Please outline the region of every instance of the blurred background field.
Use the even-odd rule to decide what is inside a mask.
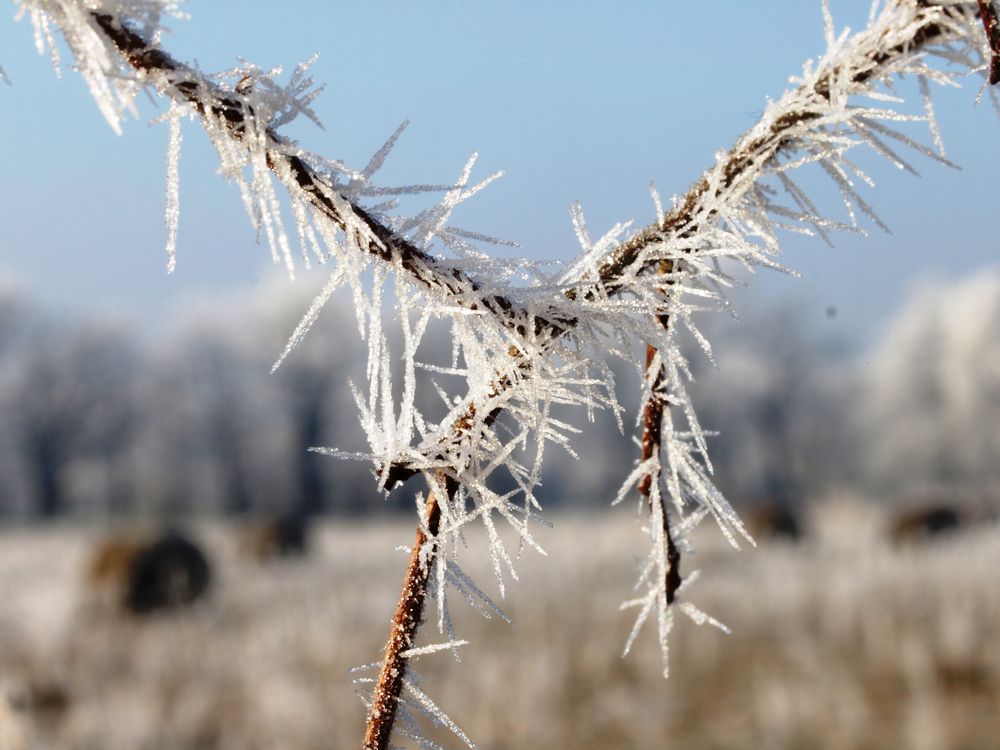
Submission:
[[[759,549],[730,550],[707,522],[681,568],[702,571],[689,600],[732,628],[731,636],[681,619],[673,635],[670,679],[664,682],[654,637],[643,632],[633,653],[620,659],[633,614],[623,611],[643,543],[631,499],[613,510],[607,505],[635,459],[635,447],[605,414],[585,426],[576,447],[584,461],[550,449],[541,497],[555,524],[536,533],[549,558],[528,551],[502,605],[515,624],[484,620],[460,601],[453,602],[462,663],[443,652],[418,661],[425,689],[483,748],[527,748],[995,748],[1000,734],[1000,533],[996,521],[1000,498],[1000,276],[989,270],[949,285],[917,286],[868,348],[832,339],[793,302],[765,305],[743,323],[713,323],[720,370],[696,358],[696,397],[707,429],[725,428],[711,443],[720,485],[762,541]],[[36,304],[24,288],[6,286],[0,355],[0,400],[6,425],[0,439],[0,748],[95,750],[319,749],[357,746],[365,714],[349,669],[379,659],[407,557],[394,548],[412,542],[412,486],[381,499],[367,467],[305,452],[311,444],[361,448],[345,381],[360,378],[356,335],[314,337],[271,377],[270,359],[310,298],[309,286],[275,281],[250,294],[188,303],[153,336],[140,337],[123,321],[68,320]],[[138,613],[122,596],[135,576],[138,542],[180,527],[206,558],[212,582],[186,606]],[[484,544],[472,534],[462,563],[489,595],[497,597]],[[638,374],[617,373],[626,405],[638,400]],[[325,313],[328,325],[352,321],[352,312],[335,301]],[[154,596],[184,598],[167,575]],[[424,360],[447,361],[431,336]],[[284,542],[267,519],[293,522]],[[295,523],[305,524],[307,539],[296,542]],[[430,626],[421,637],[442,640]]]
[[[683,567],[703,570],[690,598],[734,629],[730,636],[680,620],[672,645],[671,678],[663,681],[654,639],[647,632],[627,659],[619,654],[632,621],[616,605],[627,596],[635,561],[625,553],[642,539],[629,510],[591,517],[559,517],[538,535],[551,557],[528,554],[520,561],[521,579],[502,604],[514,627],[456,605],[458,633],[472,641],[457,664],[447,653],[423,657],[417,665],[427,690],[483,748],[995,748],[1000,729],[1000,531],[993,523],[900,547],[885,541],[885,515],[843,497],[815,508],[804,524],[824,531],[796,541],[772,540],[739,553],[724,548],[709,533]],[[263,564],[237,555],[239,530],[231,525],[203,524],[192,530],[209,554],[217,576],[209,596],[187,609],[141,620],[101,606],[85,576],[87,557],[101,533],[95,528],[62,527],[3,533],[0,543],[0,668],[3,674],[0,744],[6,748],[286,748],[300,750],[357,746],[364,715],[348,669],[378,659],[405,556],[391,550],[412,535],[408,525],[334,521],[316,527],[310,556]],[[490,578],[486,565],[471,566],[482,582]]]

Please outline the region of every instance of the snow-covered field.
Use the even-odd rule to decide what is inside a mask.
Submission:
[[[690,599],[734,629],[730,636],[680,620],[672,642],[671,678],[663,682],[654,635],[644,632],[631,656],[619,658],[632,618],[616,608],[627,597],[642,539],[627,511],[590,518],[564,518],[538,535],[550,558],[526,552],[503,605],[515,626],[455,606],[458,635],[471,641],[458,664],[446,653],[423,657],[417,665],[424,689],[485,749],[750,748],[996,748],[1000,731],[1000,530],[988,528],[900,551],[881,542],[871,513],[827,513],[823,528],[844,531],[797,545],[773,544],[732,554],[710,540],[682,565],[704,571]],[[237,558],[235,531],[214,525],[197,530],[213,560],[216,577],[210,599],[186,612],[138,623],[93,605],[82,573],[99,530],[72,528],[4,530],[0,537],[0,746],[118,750],[264,749],[315,750],[359,747],[364,711],[351,683],[350,667],[378,659],[406,558],[393,547],[411,542],[412,529],[400,524],[375,526],[344,522],[328,524],[318,531],[314,553],[305,561],[260,565]],[[467,565],[491,595],[489,560]],[[468,559],[484,549],[471,538]]]

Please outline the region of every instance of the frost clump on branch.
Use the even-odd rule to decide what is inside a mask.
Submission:
[[[540,549],[530,529],[542,509],[535,495],[549,446],[572,453],[577,428],[556,416],[567,407],[610,411],[624,430],[610,360],[632,361],[643,384],[642,456],[614,502],[638,487],[651,548],[637,576],[638,597],[622,606],[640,609],[626,651],[646,621],[655,620],[665,669],[675,607],[697,622],[723,626],[685,600],[695,573],[682,580],[678,564],[690,530],[710,515],[732,545],[749,537],[734,510],[713,484],[708,442],[687,394],[692,372],[681,348],[682,337],[691,336],[711,360],[712,350],[694,319],[705,311],[727,311],[733,268],[784,270],[778,234],[787,231],[829,239],[833,230],[864,232],[863,222],[887,229],[860,191],[874,184],[852,157],[859,145],[914,174],[907,151],[948,164],[930,98],[931,84],[957,86],[964,75],[986,70],[988,60],[976,1],[874,1],[867,27],[859,33],[837,32],[826,2],[823,6],[826,51],[806,64],[788,92],[768,104],[759,122],[709,168],[695,185],[665,208],[654,188],[655,223],[639,231],[622,222],[594,242],[579,206],[570,215],[582,250],[575,261],[552,272],[545,263],[489,258],[480,248],[497,240],[451,226],[453,211],[500,175],[473,183],[474,154],[451,185],[378,186],[373,179],[401,134],[402,125],[362,170],[306,152],[278,130],[300,115],[319,123],[310,105],[318,92],[304,63],[279,85],[280,70],[263,71],[248,63],[212,76],[178,62],[160,49],[161,18],[178,15],[175,3],[145,1],[19,0],[35,26],[38,43],[59,60],[52,29],[60,30],[102,112],[116,131],[142,89],[170,100],[167,197],[168,251],[172,268],[178,216],[177,162],[182,118],[199,118],[220,156],[223,173],[237,184],[252,225],[291,274],[295,263],[277,188],[288,199],[303,261],[332,265],[328,281],[297,327],[277,364],[290,354],[317,320],[324,302],[341,286],[354,297],[359,332],[369,345],[365,384],[350,384],[369,449],[364,454],[321,447],[321,453],[371,462],[380,485],[387,490],[418,473],[425,477],[429,495],[416,498],[422,525],[414,555],[413,609],[392,638],[374,686],[372,717],[400,706],[426,713],[472,744],[423,693],[407,663],[427,592],[436,599],[438,628],[448,639],[441,647],[456,650],[446,596],[450,587],[489,615],[503,613],[457,565],[464,531],[471,522],[483,524],[498,588],[516,577],[515,552],[503,541],[501,526],[509,526],[520,547]],[[826,176],[842,199],[843,217],[834,220],[806,194],[797,175],[808,168]],[[403,342],[402,363],[394,372],[381,299],[385,288],[392,288]],[[453,342],[450,361],[426,361],[420,345],[433,325],[446,324]],[[439,193],[437,203],[408,217],[399,213],[399,195]],[[903,76],[915,79],[922,103],[916,112],[907,107],[893,81]],[[438,395],[436,407],[417,406],[422,382]],[[908,134],[912,123],[926,125],[930,147]],[[380,735],[367,746],[384,747],[389,735]],[[404,711],[404,733],[416,731]]]

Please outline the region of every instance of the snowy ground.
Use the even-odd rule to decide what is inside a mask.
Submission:
[[[896,551],[880,540],[876,514],[841,510],[823,516],[826,539],[729,553],[712,540],[683,562],[685,573],[699,566],[704,576],[691,592],[692,601],[734,628],[731,636],[682,621],[674,632],[670,680],[663,682],[652,632],[643,633],[632,655],[618,658],[632,621],[616,605],[627,597],[641,538],[629,513],[557,520],[555,529],[538,532],[551,557],[526,554],[504,605],[516,625],[482,620],[456,603],[458,635],[472,641],[457,664],[447,653],[423,658],[418,665],[425,689],[484,748],[673,748],[995,748],[1000,726],[1000,530],[982,529],[929,545]],[[392,548],[412,541],[409,527],[331,523],[320,530],[316,552],[308,560],[263,566],[237,559],[234,531],[215,526],[199,530],[216,566],[216,584],[210,600],[186,613],[138,623],[93,607],[82,574],[98,530],[67,529],[3,531],[0,540],[0,746],[115,750],[274,749],[303,750],[358,747],[364,712],[351,684],[350,667],[378,659],[406,557]],[[491,595],[488,561],[470,566]],[[483,548],[471,538],[470,557]]]

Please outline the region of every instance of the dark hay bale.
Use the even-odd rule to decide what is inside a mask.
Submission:
[[[98,606],[97,611],[120,608],[132,614],[143,615],[189,605],[205,595],[211,581],[211,568],[206,556],[195,542],[176,531],[169,531],[152,537],[134,533],[122,532],[106,537],[95,546],[85,572],[86,584],[92,598],[90,604]]]
[[[797,541],[803,537],[803,529],[796,511],[790,506],[786,504],[773,503],[753,507],[747,515],[745,523],[747,529],[755,540],[776,540]]]
[[[26,686],[26,695],[29,708],[36,719],[46,722],[54,722],[62,718],[70,707],[71,701],[70,695],[66,687],[56,681],[33,681]]]
[[[961,508],[945,504],[938,504],[929,506],[902,510],[889,520],[889,537],[896,546],[914,543],[925,542],[956,531],[967,525],[970,521]]]
[[[239,544],[241,554],[246,558],[262,562],[283,558],[302,557],[308,553],[308,523],[301,515],[287,515],[261,521],[245,530]]]
[[[196,544],[179,533],[171,531],[144,547],[136,556],[131,566],[124,602],[127,610],[138,615],[145,615],[161,610],[186,606],[192,604],[204,595],[211,581],[211,571],[207,558]]]

